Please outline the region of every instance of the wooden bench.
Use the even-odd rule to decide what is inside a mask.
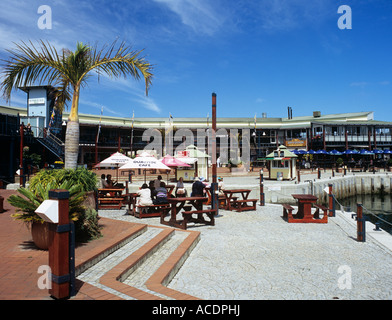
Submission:
[[[135,217],[139,218],[154,217],[159,217],[162,215],[166,215],[166,214],[170,208],[170,204],[157,204],[155,205],[142,206],[138,206],[136,207],[140,210],[136,211],[135,212]]]
[[[256,202],[259,200],[255,199],[246,199],[242,200],[235,200],[234,202],[234,206],[236,206],[236,211],[240,212],[250,210],[256,210]],[[252,205],[248,205],[248,202],[252,202]]]
[[[322,205],[317,204],[313,204],[313,205],[316,209],[316,210],[313,216],[316,220],[317,219],[326,220],[328,219],[328,208]],[[321,219],[320,216],[320,211],[321,209],[324,213],[323,218]]]
[[[292,220],[293,218],[292,212],[294,209],[291,205],[287,204],[282,204],[283,208],[283,217],[288,220]]]
[[[120,197],[121,198],[111,197],[99,197],[98,200],[98,209],[121,209],[122,205],[123,207],[124,198]]]
[[[183,220],[181,224],[181,228],[186,230],[189,222],[191,222],[198,223],[215,226],[215,221],[214,217],[216,214],[216,210],[214,209],[206,209],[208,210],[204,210],[184,211],[182,212]],[[208,216],[209,220],[205,220],[203,216],[204,213]],[[196,218],[192,217],[193,214],[197,214],[199,216]]]
[[[221,209],[225,209],[226,205],[226,197],[224,195],[220,195],[218,196],[218,200],[219,208]],[[206,204],[207,205],[211,205],[212,201],[209,195],[209,198]]]

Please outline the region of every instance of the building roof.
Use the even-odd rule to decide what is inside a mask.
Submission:
[[[288,150],[286,146],[282,145],[280,145],[279,148],[276,150],[275,150],[266,156],[266,160],[275,160],[287,158],[297,158],[297,155],[296,155]],[[275,157],[275,153],[277,150],[281,151],[283,151],[283,158],[279,153],[279,156],[277,157]]]
[[[377,121],[373,119],[375,113],[371,112],[358,112],[354,113],[347,113],[323,115],[316,115],[294,117],[290,119],[286,118],[274,118],[262,117],[258,118],[248,117],[235,117],[231,118],[227,117],[217,117],[217,129],[222,128],[254,129],[256,124],[256,128],[285,129],[306,128],[310,127],[312,123],[317,123],[331,125],[335,124],[362,125],[392,125],[392,122]],[[175,118],[171,119],[172,123],[169,122],[169,118],[159,117],[143,118],[134,118],[134,128],[151,128],[164,129],[173,126],[177,129],[186,128],[206,128],[212,126],[212,119],[206,117],[182,118]],[[130,128],[132,124],[132,116],[127,118],[86,114],[79,113],[79,120],[81,124],[96,126],[101,121],[102,126]],[[27,108],[4,106],[0,106],[0,113],[14,115],[18,114],[23,117],[27,117]],[[70,112],[63,112],[63,120],[67,120]]]

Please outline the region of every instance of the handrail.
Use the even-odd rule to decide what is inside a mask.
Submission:
[[[60,146],[61,146],[65,143],[63,141],[56,136],[50,133],[50,131],[48,131],[46,137],[52,140],[58,144]]]
[[[362,205],[362,208],[365,209],[365,210],[367,213],[372,215],[383,222],[391,226],[392,226],[392,223],[389,222],[383,219],[377,215],[372,212]]]

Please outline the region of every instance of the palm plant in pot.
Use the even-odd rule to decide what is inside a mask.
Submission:
[[[29,188],[19,188],[18,191],[21,195],[13,195],[8,198],[8,202],[12,205],[17,208],[17,213],[12,216],[17,220],[21,220],[25,222],[30,226],[34,243],[41,249],[47,249],[49,239],[48,238],[47,225],[35,212],[39,205],[45,200],[49,198],[49,191],[53,189],[64,189],[68,190],[70,194],[69,203],[69,211],[70,219],[75,222],[76,236],[76,241],[81,242],[96,238],[101,235],[98,223],[98,213],[92,208],[85,207],[85,199],[91,188],[95,188],[96,176],[87,170],[82,169],[72,170],[61,169],[63,170],[41,170],[31,181]]]
[[[85,192],[81,191],[81,187],[77,185],[71,185],[71,181],[65,181],[60,185],[54,181],[50,181],[44,188],[42,185],[37,185],[36,191],[34,192],[26,188],[19,188],[18,191],[23,197],[19,195],[12,195],[8,198],[8,202],[12,205],[17,208],[17,212],[12,216],[17,220],[22,220],[30,225],[33,241],[38,248],[45,250],[48,248],[49,241],[48,232],[48,226],[46,222],[35,213],[35,211],[43,201],[49,199],[49,191],[53,189],[64,189],[69,190],[70,194],[69,205],[69,209],[70,219],[73,221],[77,221],[83,210],[82,204],[84,200],[84,196]]]

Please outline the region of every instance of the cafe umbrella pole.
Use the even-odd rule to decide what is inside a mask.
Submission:
[[[212,178],[211,189],[212,205],[212,209],[216,211],[215,215],[218,215],[219,208],[218,203],[218,194],[217,173],[217,168],[216,159],[217,161],[216,152],[216,93],[212,93]]]

